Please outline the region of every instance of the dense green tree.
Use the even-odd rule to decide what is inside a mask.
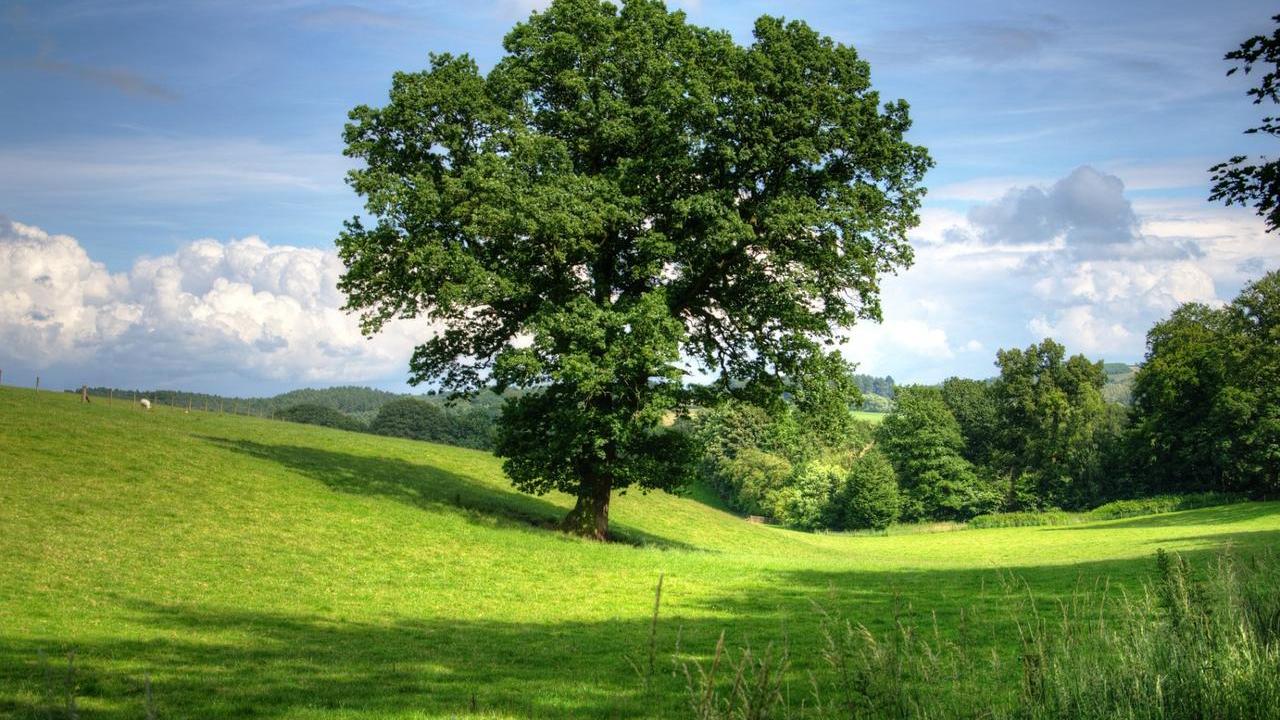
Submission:
[[[891,400],[894,396],[895,384],[892,376],[877,377],[864,374],[854,374],[853,379],[863,394],[874,394]]]
[[[774,421],[759,407],[737,400],[730,400],[703,412],[696,420],[693,435],[701,451],[700,474],[732,507],[757,514],[768,514],[760,509],[747,509],[735,496],[742,484],[737,471],[742,469],[731,467],[740,454],[750,451],[768,454],[782,454]]]
[[[384,404],[370,424],[369,431],[378,434],[489,450],[493,445],[495,430],[493,418],[482,409],[466,407],[448,407],[436,403],[406,397]]]
[[[933,387],[906,386],[898,388],[895,407],[878,429],[879,446],[892,463],[897,475],[902,497],[902,517],[908,520],[962,520],[994,509],[999,500],[979,477],[971,463],[963,457],[964,441],[959,425],[944,401],[940,389]]]
[[[1190,303],[1177,308],[1170,317],[1148,330],[1146,359],[1135,376],[1133,398],[1132,455],[1140,474],[1152,489],[1184,491],[1189,490],[1223,490],[1224,466],[1220,397],[1227,382],[1227,335],[1224,311],[1197,303]]]
[[[836,464],[820,461],[811,461],[798,469],[788,483],[774,492],[773,516],[786,525],[803,530],[812,530],[831,527],[837,523],[835,499],[842,491],[847,471]]]
[[[1240,489],[1268,496],[1280,494],[1280,271],[1274,271],[1246,287],[1225,311],[1229,336],[1229,370],[1234,381],[1224,395],[1222,417],[1229,422],[1227,426],[1231,441],[1226,448],[1232,476],[1230,481]]]
[[[854,420],[847,407],[840,403],[822,404],[803,410],[788,402],[771,416],[759,407],[740,400],[730,400],[698,414],[692,425],[691,433],[701,451],[700,474],[734,509],[751,514],[772,516],[776,512],[779,493],[796,484],[798,475],[792,468],[806,468],[816,464],[848,468],[873,445],[874,429],[869,423]],[[829,492],[819,519],[801,522],[806,527],[837,527],[840,517],[831,511]],[[844,418],[822,419],[822,415],[840,415]],[[836,427],[842,428],[837,434],[831,431]]]
[[[1273,272],[1247,286],[1227,308],[1212,308],[1198,304],[1183,305],[1147,334],[1147,357],[1135,380],[1132,437],[1134,463],[1155,490],[1231,490],[1266,496],[1280,492],[1280,272]]]
[[[942,382],[941,390],[943,399],[958,423],[965,441],[964,457],[977,466],[989,465],[997,445],[999,417],[992,384],[984,381],[953,377]]]
[[[851,412],[861,406],[862,396],[852,372],[853,367],[836,352],[827,355],[815,354],[800,369],[804,375],[792,383],[790,394],[795,417],[816,444],[830,448],[838,448],[845,444],[853,432],[857,421]]]
[[[1258,214],[1266,219],[1268,232],[1280,229],[1280,163],[1280,159],[1259,158],[1259,162],[1250,164],[1248,156],[1238,155],[1213,167],[1211,201],[1221,200],[1228,205],[1254,206]],[[1258,84],[1247,92],[1255,105],[1280,103],[1280,27],[1268,35],[1257,35],[1243,42],[1239,48],[1227,54],[1224,58],[1236,63],[1226,74],[1231,75],[1242,69],[1248,75],[1259,65],[1262,69]],[[1267,116],[1263,118],[1260,125],[1246,130],[1246,134],[1261,134],[1280,138],[1280,117]],[[1280,25],[1280,14],[1271,18]]]
[[[736,46],[729,34],[693,26],[655,0],[630,0],[619,7],[596,0],[556,0],[507,35],[504,55],[486,76],[468,56],[433,55],[428,71],[395,74],[387,106],[354,108],[345,135],[347,155],[361,162],[348,178],[375,222],[352,219],[336,242],[347,268],[340,285],[370,334],[395,317],[429,317],[440,329],[412,355],[411,382],[438,381],[449,390],[472,391],[492,377],[501,387],[543,387],[544,391],[508,402],[496,446],[516,487],[536,494],[558,489],[577,496],[564,528],[601,539],[606,535],[610,492],[624,487],[669,488],[685,480],[689,464],[684,436],[662,430],[663,417],[684,406],[682,358],[720,372],[722,392],[735,380],[760,403],[776,398],[793,382],[830,382],[823,346],[858,319],[880,317],[879,278],[912,260],[906,233],[916,222],[928,154],[903,138],[910,124],[906,102],[883,103],[870,84],[869,66],[858,54],[799,23],[760,17],[749,46]]]
[[[376,434],[428,441],[440,441],[445,434],[445,410],[436,404],[406,397],[389,402],[382,406],[369,427],[370,431]]]
[[[998,442],[998,473],[1010,479],[1007,503],[1010,509],[1078,506],[1089,501],[1106,465],[1104,451],[1110,416],[1100,393],[1106,378],[1101,362],[1091,362],[1080,354],[1065,359],[1065,347],[1049,339],[1024,349],[1001,350],[996,354],[1000,373],[992,388],[999,416]]]
[[[838,529],[885,529],[899,518],[901,502],[897,477],[892,465],[883,452],[877,448],[870,448],[855,460],[834,500]]]
[[[783,457],[754,448],[745,448],[720,468],[725,497],[734,509],[753,515],[772,516],[776,510],[778,493],[790,485],[793,475],[793,465]]]
[[[268,400],[272,405],[281,409],[303,404],[322,405],[346,413],[368,413],[375,412],[384,404],[401,396],[395,393],[364,387],[346,386],[319,389],[307,388],[286,392]]]
[[[293,422],[317,425],[353,431],[362,431],[367,429],[364,424],[330,407],[313,403],[300,403],[274,412],[274,418]]]

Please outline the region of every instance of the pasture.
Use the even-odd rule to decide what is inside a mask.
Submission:
[[[274,421],[160,407],[148,413],[120,402],[83,404],[74,395],[0,387],[0,716],[44,717],[54,695],[62,706],[70,683],[80,718],[144,718],[147,676],[159,717],[385,718],[506,717],[632,718],[689,716],[685,677],[674,660],[706,659],[722,632],[732,647],[787,643],[793,654],[792,682],[800,695],[817,651],[819,609],[839,612],[879,633],[909,618],[979,652],[1005,658],[989,690],[992,705],[1016,702],[1018,637],[1009,612],[1020,596],[1047,610],[1082,587],[1135,593],[1152,572],[1158,547],[1197,559],[1228,546],[1243,549],[1275,547],[1280,539],[1280,503],[1250,503],[1098,523],[872,536],[804,533],[743,522],[697,488],[685,496],[628,493],[615,499],[611,518],[622,543],[596,544],[547,530],[572,504],[568,496],[529,497],[511,489],[496,458],[482,452]],[[645,685],[656,582],[664,577],[655,643],[655,676]]]

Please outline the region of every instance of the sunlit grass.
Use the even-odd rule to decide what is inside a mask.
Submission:
[[[667,717],[685,712],[684,680],[669,675],[678,634],[683,655],[710,653],[722,629],[736,645],[790,638],[800,659],[817,623],[814,601],[882,631],[902,616],[937,617],[943,633],[955,632],[961,615],[992,618],[977,636],[982,646],[1013,651],[1014,629],[995,612],[1006,596],[994,589],[1001,573],[1014,572],[1044,603],[1106,575],[1115,586],[1135,585],[1149,574],[1157,547],[1193,554],[1224,546],[1274,545],[1280,536],[1280,503],[1252,503],[1093,524],[877,536],[802,533],[746,523],[695,489],[688,497],[629,493],[614,500],[613,526],[625,543],[599,545],[566,537],[547,529],[571,504],[566,496],[529,497],[510,489],[495,458],[481,452],[265,420],[159,408],[148,413],[122,403],[81,405],[76,396],[0,387],[0,714],[43,716],[49,692],[39,654],[47,653],[61,693],[68,651],[76,650],[76,699],[82,717],[143,717],[144,679],[149,673],[161,717]],[[647,692],[628,659],[647,652],[654,583],[665,574],[657,647],[662,671]],[[1010,666],[1010,688],[991,687],[992,698],[1012,698],[1018,668]]]
[[[857,419],[874,424],[879,424],[886,417],[886,413],[863,411],[854,411],[853,414]]]

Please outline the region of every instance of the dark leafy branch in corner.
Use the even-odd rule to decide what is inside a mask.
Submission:
[[[1211,201],[1221,201],[1228,205],[1255,206],[1258,215],[1265,218],[1268,232],[1280,229],[1280,207],[1276,204],[1280,196],[1280,159],[1270,160],[1262,156],[1257,163],[1250,163],[1247,155],[1237,155],[1211,168],[1212,180]],[[1224,59],[1238,63],[1226,73],[1232,75],[1241,70],[1246,74],[1252,73],[1256,66],[1262,71],[1258,84],[1247,91],[1255,105],[1280,103],[1280,27],[1268,35],[1257,35],[1243,42],[1239,48],[1227,54]],[[1280,117],[1265,116],[1260,125],[1245,130],[1246,134],[1262,134],[1274,137],[1280,136]],[[1280,25],[1280,14],[1271,18]]]

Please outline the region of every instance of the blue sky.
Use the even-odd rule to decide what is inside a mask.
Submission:
[[[347,4],[279,0],[244,4],[107,1],[9,3],[0,8],[0,366],[10,382],[41,371],[54,382],[179,386],[228,392],[268,392],[300,386],[355,382],[401,389],[411,346],[432,331],[425,323],[402,323],[372,342],[361,339],[332,285],[341,269],[331,249],[342,220],[359,211],[358,199],[344,186],[341,129],[351,106],[383,102],[393,71],[422,69],[429,51],[470,52],[484,68],[496,61],[506,29],[541,4],[530,0]],[[936,158],[913,268],[885,282],[885,324],[856,328],[845,352],[868,372],[917,381],[992,374],[994,350],[1054,335],[1072,351],[1125,362],[1141,359],[1144,331],[1179,302],[1229,300],[1244,282],[1280,265],[1280,248],[1250,211],[1208,205],[1208,166],[1233,154],[1274,152],[1263,140],[1240,134],[1263,114],[1244,97],[1248,79],[1226,76],[1222,54],[1270,26],[1271,9],[1258,2],[1077,2],[1052,5],[1002,2],[731,2],[677,1],[695,23],[724,28],[746,43],[754,17],[766,13],[798,18],[863,52],[884,98],[907,98],[916,121],[912,136]]]

